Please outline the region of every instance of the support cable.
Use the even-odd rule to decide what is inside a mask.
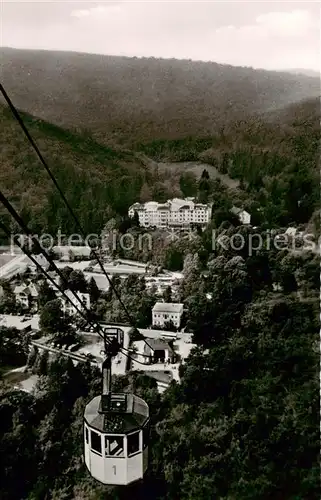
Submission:
[[[90,312],[84,302],[78,296],[75,291],[69,288],[78,302],[79,302],[87,314],[83,313],[65,292],[53,279],[37,261],[26,249],[19,241],[18,245],[21,249],[36,266],[59,291],[86,321],[96,332],[101,337],[105,340],[105,333],[97,321],[95,324],[90,318]],[[14,208],[2,192],[0,190],[0,200],[5,207],[23,230],[26,235],[30,237],[32,241],[35,245],[37,250],[45,257],[48,262],[54,269],[64,283],[68,287],[69,285],[65,277],[53,261],[53,259],[43,250],[38,241],[32,234],[31,232]],[[0,226],[10,239],[11,236],[11,231],[0,221]],[[131,357],[121,350],[124,355],[133,361],[144,365],[145,364],[131,358]],[[109,343],[111,341],[106,339]],[[127,349],[128,352],[131,352]]]
[[[23,131],[36,153],[63,200],[75,223],[83,239],[85,239],[85,233],[78,219],[54,176],[41,153],[35,142],[32,138],[21,117],[5,90],[2,84],[0,84],[0,90],[14,116],[18,122]],[[131,316],[121,298],[116,288],[109,277],[99,256],[93,247],[91,247],[94,256],[98,263],[110,286],[114,292],[126,315],[129,321],[129,325],[139,332],[136,326],[136,323]],[[146,340],[143,338],[146,345],[151,349],[151,347]]]

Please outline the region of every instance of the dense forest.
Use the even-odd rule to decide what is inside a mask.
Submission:
[[[23,50],[1,48],[1,81],[17,107],[33,115],[62,127],[90,133],[100,142],[111,145],[121,143],[129,146],[136,142],[147,142],[158,139],[179,139],[187,136],[200,137],[216,135],[227,124],[272,110],[280,109],[294,102],[313,97],[318,97],[320,93],[319,78],[219,64],[212,62],[150,58],[133,58],[66,52]]]
[[[181,383],[173,382],[161,397],[157,390],[156,381],[134,372],[113,379],[114,390],[134,391],[149,403],[152,420],[149,469],[144,481],[126,488],[104,487],[91,479],[82,461],[82,416],[85,404],[101,389],[99,372],[86,364],[73,365],[71,361],[28,352],[26,334],[1,327],[1,362],[7,366],[26,363],[29,370],[40,376],[34,394],[13,391],[4,378],[0,390],[1,438],[0,456],[2,465],[0,475],[2,500],[26,499],[31,500],[124,500],[130,498],[164,500],[237,500],[277,499],[282,500],[312,500],[320,497],[319,458],[319,386],[318,372],[319,350],[319,258],[311,253],[262,248],[250,256],[248,249],[206,252],[200,237],[194,241],[173,243],[170,249],[182,252],[184,279],[179,288],[180,298],[188,308],[186,322],[197,346],[180,370]],[[146,292],[141,278],[132,277],[122,284],[115,282],[127,307],[138,320],[153,300],[153,291]],[[107,319],[112,312],[115,319],[122,320],[122,311],[114,293],[95,297],[97,307]],[[229,222],[227,234],[246,234],[250,229],[236,227]],[[42,318],[48,313],[52,297],[42,300]],[[69,281],[75,285],[75,277],[69,272]],[[227,227],[226,220],[221,227],[222,233]],[[43,318],[41,328],[47,328]],[[43,289],[41,299],[47,295]]]
[[[185,277],[177,288],[177,299],[185,304],[184,324],[197,345],[180,369],[180,383],[173,382],[161,396],[154,380],[136,371],[113,379],[114,390],[133,391],[149,403],[152,421],[149,468],[144,481],[126,488],[105,487],[90,478],[83,462],[83,413],[86,403],[101,390],[100,372],[86,363],[75,365],[69,360],[49,357],[28,349],[28,333],[0,326],[0,500],[257,500],[315,500],[320,498],[319,449],[319,253],[306,250],[299,236],[281,247],[267,244],[272,230],[281,235],[290,224],[320,237],[319,129],[320,125],[319,80],[308,77],[188,61],[124,58],[2,49],[4,83],[25,122],[87,233],[112,233],[141,235],[146,231],[125,215],[133,201],[164,200],[176,196],[191,196],[213,204],[212,220],[204,232],[195,226],[193,233],[172,240],[161,231],[152,231],[153,246],[113,249],[113,256],[137,259],[165,269],[183,271]],[[0,172],[0,186],[34,233],[75,232],[76,228],[42,166],[5,105],[0,106],[2,161]],[[93,318],[108,321],[127,321],[119,300],[111,291],[102,294],[92,280],[88,286],[81,271],[63,270],[70,288],[90,292]],[[112,279],[123,301],[140,328],[148,326],[156,294],[137,276],[126,280]],[[51,289],[42,282],[40,296],[41,333],[65,335],[70,332]],[[33,394],[13,390],[6,371],[24,365],[39,378]],[[11,286],[3,282],[0,313],[16,312]],[[233,205],[249,210],[252,226],[244,227],[230,211]],[[204,163],[201,174],[171,168],[171,162]],[[260,248],[249,248],[249,240],[255,235],[263,240]],[[0,216],[15,231],[20,231],[2,209]],[[246,243],[237,249],[230,243],[242,237]],[[165,291],[163,299],[172,300],[170,289]],[[218,244],[213,248],[213,230]]]
[[[132,202],[152,200],[163,201],[174,196],[193,195],[198,191],[198,178],[158,167],[158,162],[199,161],[210,164],[220,177],[237,181],[238,189],[228,193],[229,199],[240,203],[256,217],[259,208],[259,223],[285,225],[291,223],[307,223],[318,206],[319,123],[320,119],[319,82],[316,78],[208,63],[147,58],[129,58],[8,49],[2,48],[2,80],[15,105],[32,114],[23,113],[23,119],[78,216],[86,233],[100,233],[105,223],[114,215],[124,216]],[[66,233],[75,232],[75,226],[62,204],[48,176],[5,105],[0,105],[2,159],[0,178],[1,186],[35,233],[46,232],[55,233],[59,227]]]
[[[134,153],[111,149],[92,140],[64,130],[23,113],[24,121],[70,203],[87,233],[100,231],[105,221],[115,212],[121,214],[127,213],[128,206],[139,198],[141,188],[144,183],[153,184],[153,174],[148,170]],[[0,112],[1,127],[0,132],[0,140],[2,147],[2,167],[0,171],[0,179],[1,187],[10,200],[20,211],[24,219],[36,233],[43,232],[53,233],[60,227],[68,233],[75,232],[75,227],[60,199],[59,195],[44,168],[13,117],[9,109],[1,105]]]
[[[214,166],[219,173],[239,181],[238,197],[242,200],[242,204],[254,215],[254,223],[266,223],[278,226],[293,223],[307,223],[314,210],[319,209],[319,153],[320,103],[319,99],[310,99],[277,112],[269,113],[257,118],[237,122],[222,129],[220,134],[203,139],[190,137],[180,140],[168,141],[164,140],[154,141],[147,144],[140,144],[136,147],[155,160],[160,161],[202,161]],[[214,206],[217,198],[217,191],[213,195]],[[258,208],[261,212],[257,220],[256,213]],[[230,196],[237,194],[230,191]]]
[[[279,113],[272,113],[256,119],[235,123],[222,129],[220,134],[198,139],[190,137],[178,140],[162,140],[136,144],[133,150],[104,146],[90,137],[65,130],[26,114],[22,118],[36,141],[71,205],[75,210],[86,233],[99,233],[107,221],[114,216],[124,216],[132,202],[152,200],[161,201],[177,196],[194,196],[199,194],[199,179],[194,174],[169,168],[158,168],[158,162],[201,161],[211,165],[218,175],[238,181],[238,188],[229,188],[224,196],[230,203],[240,204],[252,214],[253,223],[268,224],[274,226],[307,223],[319,206],[319,129],[320,111],[319,100],[313,99],[291,106]],[[76,232],[75,224],[67,212],[46,172],[8,109],[0,106],[1,125],[0,138],[2,146],[2,166],[0,176],[1,187],[35,233],[46,232],[54,235],[60,226],[64,233]],[[202,200],[214,202],[214,207],[222,208],[221,200],[223,193],[216,177],[211,175],[211,179],[201,190]]]

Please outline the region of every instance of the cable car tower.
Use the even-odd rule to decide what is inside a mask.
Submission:
[[[104,341],[106,357],[102,365],[102,394],[91,400],[86,406],[84,414],[84,457],[87,468],[92,477],[106,485],[127,485],[143,478],[148,466],[148,445],[150,425],[149,408],[146,402],[133,394],[111,392],[111,376],[112,358],[118,354],[120,346],[116,337],[109,342],[104,334]]]

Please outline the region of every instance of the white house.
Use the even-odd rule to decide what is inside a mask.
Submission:
[[[248,224],[250,224],[251,219],[251,215],[246,211],[239,208],[233,206],[230,212],[237,216],[240,222],[245,225]]]
[[[293,227],[288,227],[285,232],[285,234],[289,237],[293,238],[297,237],[299,238],[303,238],[304,234],[304,231],[299,231],[297,228]]]
[[[207,204],[195,203],[193,199],[189,198],[183,199],[175,198],[164,203],[153,202],[153,201],[142,204],[140,203],[136,203],[130,207],[128,213],[129,217],[134,217],[135,212],[137,212],[139,218],[139,222],[142,227],[153,227],[164,228],[171,227],[181,229],[187,228],[192,224],[198,224],[204,227],[210,222],[212,213],[212,208],[211,204]]]
[[[16,303],[20,305],[25,308],[29,308],[31,306],[36,304],[38,299],[38,293],[37,289],[33,283],[28,286],[24,284],[23,284],[15,287],[13,291],[15,296]]]
[[[291,237],[294,237],[296,235],[297,231],[298,230],[294,227],[288,227],[285,232],[285,234]]]
[[[82,311],[86,309],[90,309],[90,296],[88,293],[74,292],[70,291],[72,290],[68,290],[64,293],[70,300],[68,300],[64,295],[60,295],[59,298],[62,304],[62,309],[65,314],[72,316],[77,314],[79,309]],[[75,295],[77,296],[79,300],[76,299]],[[73,303],[71,305],[70,301]]]
[[[154,306],[152,312],[152,322],[153,326],[159,326],[163,327],[166,322],[172,321],[175,327],[179,329],[183,313],[183,304],[179,303],[173,303],[157,302]]]

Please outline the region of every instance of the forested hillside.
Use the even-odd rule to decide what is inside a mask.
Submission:
[[[141,188],[144,183],[153,184],[153,175],[133,153],[112,149],[101,145],[90,139],[69,132],[25,114],[23,114],[23,120],[58,181],[71,205],[75,210],[86,232],[99,232],[113,212],[121,214],[127,213],[128,206],[139,198]],[[0,106],[0,129],[1,159],[0,180],[1,188],[20,211],[24,219],[35,232],[56,231],[59,227],[68,232],[76,231],[72,219],[68,214],[58,193],[40,161],[7,107]]]
[[[0,461],[1,499],[6,500],[151,500],[316,500],[320,498],[319,449],[319,257],[309,253],[294,254],[286,250],[262,248],[250,256],[246,248],[238,251],[231,246],[224,252],[221,248],[205,253],[201,237],[192,242],[176,242],[184,256],[184,279],[180,288],[180,298],[188,309],[188,327],[193,333],[197,348],[180,368],[181,384],[173,382],[162,397],[158,392],[154,380],[135,372],[123,377],[115,377],[113,386],[115,391],[133,391],[149,403],[152,422],[149,469],[143,482],[124,488],[105,487],[91,478],[82,460],[83,448],[83,413],[86,403],[102,389],[99,372],[88,364],[74,365],[64,358],[49,361],[47,354],[28,353],[25,346],[26,334],[1,327],[0,332],[2,360],[8,363],[27,362],[28,369],[40,376],[33,395],[12,391],[3,380],[0,384]],[[139,317],[148,298],[153,300],[152,292],[143,289],[143,280],[132,276],[117,286],[132,315]],[[252,229],[235,227],[225,222],[219,231],[224,234],[228,224],[228,235],[249,235]],[[109,313],[115,314],[121,310],[115,296],[110,292],[104,299]],[[17,354],[7,341],[8,337],[15,340]],[[274,290],[273,283],[279,283],[283,292]]]
[[[107,488],[91,479],[83,462],[83,410],[88,401],[101,390],[100,373],[88,363],[75,365],[63,358],[51,358],[28,349],[29,333],[0,326],[0,499],[5,500],[314,500],[320,499],[319,449],[319,298],[320,278],[319,255],[302,248],[303,239],[292,239],[299,247],[270,245],[271,228],[282,234],[289,224],[308,226],[316,237],[320,236],[319,159],[319,81],[303,77],[202,63],[65,54],[1,49],[4,56],[4,84],[15,103],[25,111],[22,117],[87,232],[114,231],[120,235],[128,231],[139,234],[145,231],[123,216],[133,201],[163,200],[175,196],[196,196],[200,201],[213,203],[213,217],[206,230],[172,240],[158,230],[153,233],[153,248],[115,249],[117,256],[149,261],[161,268],[183,271],[184,278],[177,288],[178,300],[185,305],[184,324],[193,335],[194,351],[179,368],[180,383],[173,382],[163,395],[158,394],[155,380],[136,372],[112,379],[114,391],[131,391],[149,402],[152,423],[149,468],[144,480],[127,488]],[[0,135],[1,153],[0,186],[34,232],[54,232],[60,227],[65,234],[76,230],[46,173],[6,106],[0,106]],[[141,278],[130,276],[127,280],[113,279],[123,303],[142,329],[150,320],[150,310],[157,297]],[[126,321],[122,305],[111,289],[105,294],[91,285],[91,312],[95,320]],[[13,391],[5,370],[26,363],[26,371],[40,376],[33,394]],[[197,178],[193,173],[157,167],[158,162],[201,161],[216,167]],[[229,211],[234,204],[251,212],[253,226],[240,226],[240,221]],[[4,284],[0,306],[11,314],[15,298],[9,284]],[[42,286],[40,305],[42,334],[49,330],[42,313],[52,300]],[[79,272],[64,269],[70,283],[84,282]],[[214,176],[215,171],[238,182],[227,186]],[[58,333],[60,317],[51,314],[51,332]],[[258,236],[263,243],[258,247],[249,248]],[[245,245],[236,245],[241,236]],[[11,219],[0,212],[9,225]]]
[[[126,214],[129,206],[137,200],[145,201],[152,199],[163,201],[174,196],[190,196],[198,193],[198,179],[191,175],[157,168],[157,161],[202,161],[214,166],[219,173],[239,182],[239,189],[230,189],[226,195],[230,202],[242,205],[252,213],[254,223],[266,223],[273,226],[294,223],[307,223],[319,205],[319,132],[320,108],[318,98],[287,107],[282,111],[268,113],[260,118],[244,120],[227,126],[218,134],[201,138],[188,137],[180,140],[162,140],[136,144],[132,151],[118,147],[111,148],[98,143],[90,137],[70,132],[26,114],[22,117],[87,232],[99,233],[111,216]],[[64,232],[75,232],[75,227],[46,172],[6,106],[0,106],[0,142],[2,146],[2,167],[0,171],[1,187],[20,211],[24,219],[35,232],[55,232],[60,226]],[[213,184],[205,198],[219,205],[217,186]],[[149,163],[148,157],[156,161]]]
[[[320,127],[320,100],[315,98],[291,105],[281,110],[266,113],[260,117],[245,119],[226,126],[218,134],[202,138],[189,137],[179,140],[161,140],[137,145],[137,150],[142,150],[145,154],[158,161],[202,161],[214,166],[220,174],[227,175],[232,179],[240,181],[239,186],[240,201],[254,216],[253,223],[267,223],[274,226],[308,222],[313,212],[319,208],[319,149]],[[259,217],[255,217],[258,208],[260,212]],[[213,195],[214,205],[217,193]]]
[[[182,138],[188,135],[199,137],[215,135],[228,124],[269,110],[278,109],[303,99],[319,96],[320,90],[319,78],[218,64],[213,62],[201,62],[185,60],[146,58],[131,58],[77,53],[23,50],[1,48],[0,52],[1,62],[1,80],[17,107],[47,121],[66,128],[86,130],[102,142],[110,144],[122,142],[128,145],[138,141]]]

